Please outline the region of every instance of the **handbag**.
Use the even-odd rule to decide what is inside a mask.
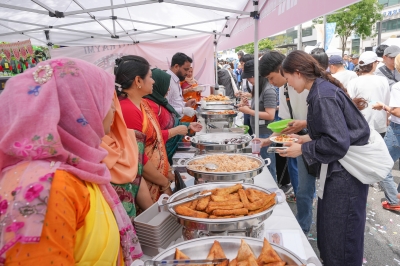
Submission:
[[[186,188],[186,185],[179,172],[180,171],[175,170],[174,172],[175,176],[175,186],[173,190],[173,194],[174,193],[182,189]]]
[[[318,175],[319,167],[320,169],[320,165],[319,163],[311,164],[313,165],[308,165],[303,155],[302,154],[304,164],[306,169],[307,169],[308,174],[309,174],[315,177]],[[290,100],[288,89],[288,85],[287,82],[284,86],[284,93],[288,107],[291,119],[293,119],[293,113],[291,105]],[[296,133],[298,135],[306,135],[308,134],[308,130],[305,128]]]

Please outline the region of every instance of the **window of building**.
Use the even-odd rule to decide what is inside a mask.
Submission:
[[[312,27],[310,27],[302,29],[302,37],[305,37],[312,36],[313,30],[312,32]]]
[[[400,3],[400,0],[378,0],[378,2],[386,7],[398,4]]]
[[[352,54],[358,54],[360,50],[360,39],[352,39]]]
[[[394,20],[389,20],[382,22],[382,32],[394,31],[400,29],[400,19],[392,19]]]

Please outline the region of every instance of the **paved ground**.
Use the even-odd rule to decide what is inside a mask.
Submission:
[[[400,213],[392,212],[385,210],[381,207],[381,202],[385,197],[383,192],[376,188],[370,186],[367,205],[367,219],[365,231],[364,261],[363,265],[380,266],[396,266],[400,265]],[[317,254],[319,255],[316,238],[317,236],[315,221],[316,221],[316,207],[315,205],[313,223],[310,234],[308,237],[310,243]],[[400,174],[398,161],[397,161],[392,171],[396,183],[400,183]],[[296,204],[289,204],[295,214],[296,212]]]

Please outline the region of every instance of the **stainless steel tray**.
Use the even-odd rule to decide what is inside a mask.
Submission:
[[[230,152],[239,150],[244,148],[248,146],[248,145],[252,139],[250,135],[242,133],[209,133],[202,135],[197,135],[191,138],[187,138],[191,143],[192,146],[200,150],[220,152],[226,151],[230,151]],[[224,144],[224,140],[233,138],[243,138],[243,143]]]
[[[203,111],[199,114],[205,119],[217,120],[227,120],[231,118],[233,118],[237,116],[238,112],[236,112],[233,114],[213,114],[209,113],[214,111],[212,111]],[[222,110],[217,110],[220,111]]]
[[[212,110],[216,111],[227,110],[233,110],[234,108],[235,107],[229,104],[227,105],[208,105],[200,108],[203,110]]]
[[[232,101],[210,101],[205,103],[207,104],[205,105],[228,105],[232,104]]]
[[[158,261],[165,260],[175,260],[175,253],[176,247],[192,259],[205,259],[207,256],[215,240],[219,241],[227,258],[232,260],[237,257],[237,253],[240,247],[241,241],[243,238],[250,247],[257,258],[260,255],[264,240],[245,237],[227,236],[222,237],[210,237],[197,239],[186,241],[170,247],[165,250],[153,258],[152,260]],[[281,246],[271,243],[271,245],[280,257],[289,265],[306,265],[307,261],[304,261],[291,251]],[[316,265],[320,265],[322,264],[318,261]]]
[[[188,164],[195,161],[203,158],[207,156],[221,155],[236,156],[243,156],[258,161],[260,165],[258,168],[252,170],[236,172],[208,172],[197,170],[190,168],[191,167],[186,165],[187,173],[191,175],[196,179],[200,179],[203,181],[208,182],[241,181],[245,181],[251,179],[256,176],[262,172],[265,165],[264,159],[256,157],[250,155],[238,154],[213,154],[211,155],[205,155],[197,156],[191,159],[186,161],[185,164]]]
[[[224,231],[230,231],[234,232],[241,231],[245,231],[250,228],[255,227],[259,227],[261,223],[265,221],[272,213],[275,205],[262,212],[249,216],[225,219],[215,219],[197,218],[179,215],[175,211],[172,207],[167,208],[171,214],[177,217],[179,223],[183,225],[187,229],[192,230],[215,231],[219,232]],[[177,192],[168,198],[168,202],[180,199],[197,192],[211,189],[228,187],[234,185],[230,182],[220,182],[216,183],[208,183],[191,186]],[[245,189],[251,188],[270,194],[270,191],[262,187],[250,184],[242,184]],[[278,203],[277,198],[276,201]]]

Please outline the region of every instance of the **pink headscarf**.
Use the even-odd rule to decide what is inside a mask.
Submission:
[[[91,64],[78,59],[62,58],[44,62],[9,80],[4,91],[0,97],[0,104],[2,111],[0,117],[0,186],[4,176],[17,164],[30,161],[28,169],[34,169],[38,171],[26,171],[19,176],[19,186],[6,193],[16,195],[8,199],[0,199],[0,262],[4,260],[5,252],[16,243],[39,242],[43,224],[43,213],[46,213],[47,206],[41,206],[42,217],[37,213],[22,215],[18,209],[20,203],[34,205],[39,198],[43,199],[49,196],[51,185],[51,178],[58,168],[73,174],[85,181],[98,184],[116,219],[120,232],[125,264],[130,265],[132,260],[141,256],[142,252],[132,224],[116,193],[110,184],[111,176],[105,164],[100,163],[108,153],[100,147],[101,138],[105,135],[102,122],[111,106],[114,90],[114,76]]]

